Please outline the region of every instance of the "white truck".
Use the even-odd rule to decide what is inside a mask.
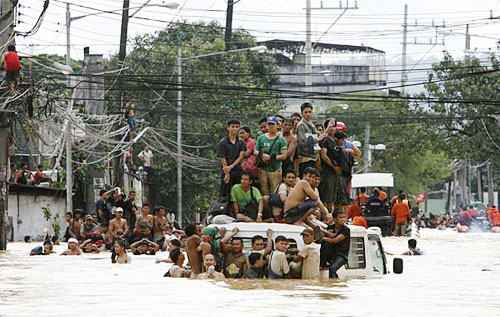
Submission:
[[[387,274],[389,270],[381,239],[381,232],[379,228],[372,228],[366,229],[363,227],[350,225],[350,248],[348,258],[348,263],[338,271],[339,278],[352,277],[368,277]],[[266,239],[266,233],[268,229],[272,229],[273,233],[273,240],[279,235],[285,236],[290,243],[290,247],[301,249],[305,246],[301,234],[305,227],[287,224],[267,223],[229,223],[231,224],[211,225],[211,227],[226,228],[228,235],[236,226],[239,230],[235,237],[242,237],[244,244],[244,252],[247,253],[251,250],[251,239],[256,235],[260,235]],[[401,259],[395,259],[394,269],[394,273],[402,273],[402,266]],[[321,271],[321,278],[328,278],[328,270]]]

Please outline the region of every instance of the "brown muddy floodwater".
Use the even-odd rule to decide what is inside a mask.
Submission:
[[[277,316],[500,316],[500,234],[484,233],[459,234],[453,231],[422,230],[418,246],[426,253],[422,257],[404,257],[404,271],[402,275],[389,274],[379,278],[332,281],[303,281],[299,280],[279,281],[260,281],[234,280],[219,282],[166,278],[162,277],[170,265],[154,263],[157,258],[166,258],[166,254],[160,253],[154,256],[132,256],[132,265],[111,265],[109,253],[76,257],[62,257],[57,255],[29,257],[29,250],[39,244],[12,243],[8,245],[8,251],[0,254],[0,316],[117,316]],[[387,251],[397,254],[405,251],[407,238],[383,238],[384,246]],[[55,251],[60,254],[66,246],[56,246]]]

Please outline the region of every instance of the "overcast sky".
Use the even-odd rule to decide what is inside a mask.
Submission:
[[[405,2],[409,7],[409,24],[408,43],[428,43],[434,40],[436,28],[432,27],[432,23],[445,27],[438,28],[438,42],[446,45],[408,45],[408,69],[427,67],[442,56],[442,51],[447,50],[457,57],[463,56],[465,44],[465,25],[470,24],[471,42],[471,49],[479,51],[495,50],[500,34],[499,29],[500,19],[489,19],[491,10],[494,17],[500,16],[500,0],[357,0],[359,9],[347,10],[329,32],[325,32],[343,11],[339,10],[314,10],[312,20],[313,42],[321,38],[321,42],[369,46],[386,52],[386,59],[389,68],[400,64],[402,48],[402,30],[404,7]],[[233,26],[246,28],[259,40],[282,39],[305,40],[305,0],[241,0],[235,6]],[[152,32],[164,28],[169,22],[184,19],[191,21],[206,21],[217,20],[224,26],[227,2],[223,0],[178,0],[180,8],[176,10],[152,6],[144,8],[129,22],[129,38],[137,34]],[[102,14],[73,21],[71,30],[72,58],[83,59],[83,47],[90,46],[92,53],[103,53],[106,57],[117,51],[120,37],[120,15]],[[65,18],[66,4],[59,0],[51,0],[42,27],[36,35],[26,38],[17,38],[18,48],[23,53],[30,53],[29,44],[36,44],[31,48],[34,54],[47,53],[66,54],[66,37]],[[103,10],[120,10],[123,4],[122,0],[70,0],[72,17],[97,12],[77,6],[82,5]],[[23,23],[19,24],[17,29],[23,31],[30,29],[38,16],[43,4],[43,0],[21,0],[20,19]],[[320,7],[322,1],[324,7],[339,7],[339,0],[311,0],[314,8]],[[131,7],[137,7],[148,0],[131,0]],[[150,4],[161,4],[162,0],[151,0]],[[354,6],[354,1],[350,0],[349,6]]]

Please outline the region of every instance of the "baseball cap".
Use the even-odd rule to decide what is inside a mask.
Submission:
[[[68,243],[74,243],[78,244],[78,240],[74,238],[70,238],[68,241]]]
[[[86,215],[85,219],[87,220],[91,219],[89,220],[93,219],[92,215],[88,214],[90,215]]]
[[[346,132],[346,128],[347,128],[345,124],[346,123],[341,122],[337,122],[336,126],[336,130],[343,131],[341,132]]]
[[[273,116],[269,116],[271,117],[267,117],[266,122],[267,120],[267,124],[268,123],[278,124],[278,121],[277,117]]]
[[[307,228],[305,229],[304,229],[302,233],[299,234],[302,235],[307,234],[311,235],[314,235],[314,231],[312,229],[308,228]]]
[[[116,212],[124,213],[123,212],[123,208],[121,207],[117,207],[115,211]]]

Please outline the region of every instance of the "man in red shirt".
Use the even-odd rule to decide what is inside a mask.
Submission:
[[[15,45],[10,45],[7,52],[2,56],[0,63],[0,67],[5,67],[6,75],[6,80],[9,86],[9,88],[13,94],[17,94],[17,85],[19,76],[19,72],[21,67],[20,64],[19,57],[16,52]]]
[[[472,217],[468,210],[465,207],[459,214],[457,218],[459,223],[462,225],[464,225],[469,226],[471,221],[472,221]]]
[[[34,176],[34,182],[35,186],[37,186],[42,182],[47,182],[52,183],[52,181],[47,175],[43,173],[44,166],[40,164],[40,165],[37,166],[37,171]]]
[[[348,219],[353,219],[356,217],[361,215],[361,206],[356,203],[349,205],[348,214]]]

